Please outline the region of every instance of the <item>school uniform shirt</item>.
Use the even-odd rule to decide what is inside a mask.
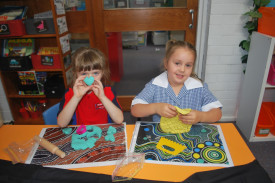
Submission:
[[[112,121],[107,111],[104,106],[99,99],[94,93],[94,92],[89,93],[91,94],[85,94],[82,98],[78,105],[71,121],[70,124],[75,124],[79,125],[83,124],[85,125],[100,124],[104,124],[112,122]],[[63,98],[60,103],[60,108],[58,113],[58,115],[61,111],[67,104],[70,100],[73,97],[74,93],[72,88],[69,88],[66,92],[64,97]],[[121,108],[117,100],[115,93],[112,89],[113,88],[105,86],[104,89],[105,96],[112,101],[115,105],[121,109]]]
[[[199,80],[189,77],[185,82],[177,97],[168,81],[167,75],[167,71],[166,71],[154,78],[148,83],[146,84],[144,89],[134,98],[132,102],[132,106],[136,104],[164,103],[168,103],[172,105],[177,106],[180,108],[189,108],[200,111],[208,111],[214,108],[222,108],[222,105],[210,91],[208,88],[206,83],[202,84]],[[159,122],[161,117],[156,113],[153,117],[153,122]]]

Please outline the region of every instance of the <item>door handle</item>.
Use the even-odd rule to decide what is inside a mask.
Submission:
[[[191,15],[191,24],[189,24],[189,28],[192,29],[193,28],[194,18],[194,9],[190,9],[189,12]]]

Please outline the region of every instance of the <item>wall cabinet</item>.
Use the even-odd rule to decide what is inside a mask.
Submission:
[[[267,79],[272,58],[274,53],[275,37],[273,37],[256,32],[253,32],[250,47],[246,71],[240,96],[240,102],[237,119],[237,125],[245,136],[249,141],[275,141],[275,136],[269,134],[268,136],[262,137],[255,136],[255,131],[262,103],[263,102],[275,102],[275,86],[267,84]]]
[[[41,47],[58,47],[61,64],[61,68],[47,69],[32,69],[32,71],[39,72],[47,72],[47,76],[54,75],[60,75],[64,83],[66,89],[69,82],[67,75],[69,76],[70,68],[69,63],[63,63],[66,61],[70,62],[70,58],[71,54],[69,41],[68,38],[68,29],[64,31],[60,32],[60,25],[57,20],[64,19],[66,20],[66,12],[62,10],[62,4],[55,4],[62,1],[50,0],[18,0],[16,1],[1,1],[0,5],[2,6],[6,5],[19,6],[28,6],[27,15],[28,18],[33,17],[35,14],[48,11],[52,11],[55,33],[51,34],[41,34],[25,35],[18,37],[8,37],[11,38],[29,38],[34,39],[35,43],[35,52]],[[46,99],[46,107],[44,110],[59,102],[61,98],[46,98],[46,95],[19,95],[18,83],[15,81],[18,81],[18,76],[17,71],[1,71],[0,74],[2,82],[7,98],[13,117],[15,124],[19,125],[24,124],[44,124],[44,122],[41,114],[37,119],[30,118],[26,119],[22,117],[19,112],[20,108],[22,108],[22,101],[30,101],[37,102],[42,99]],[[64,39],[68,43],[64,45]],[[6,38],[1,37],[1,41]]]

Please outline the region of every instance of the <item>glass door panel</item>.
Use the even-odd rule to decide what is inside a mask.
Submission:
[[[128,8],[168,8],[177,7],[186,8],[187,6],[187,0],[104,0],[104,9],[109,9]]]
[[[118,56],[114,58],[120,58],[123,60],[112,60],[112,57],[109,57],[111,75],[113,79],[113,86],[118,96],[136,95],[144,88],[145,84],[153,78],[157,76],[164,71],[163,63],[163,59],[165,55],[165,45],[167,41],[171,39],[176,40],[184,40],[185,35],[185,31],[131,31],[129,32],[121,32],[121,38],[122,52],[117,54],[122,54],[122,58]],[[122,64],[123,69],[120,69],[122,67],[118,64]],[[109,49],[115,49],[110,47],[109,47]],[[119,68],[121,72],[118,72]]]

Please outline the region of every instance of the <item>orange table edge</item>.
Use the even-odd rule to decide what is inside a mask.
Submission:
[[[170,181],[182,181],[197,172],[219,169],[224,167],[212,167],[190,166],[168,165],[145,163],[142,170],[134,178],[153,180]],[[4,150],[10,143],[15,142],[20,143],[29,140],[35,136],[40,134],[42,128],[58,127],[54,125],[3,125],[0,129],[0,159],[10,160],[8,156],[4,151]],[[220,125],[227,145],[232,159],[235,166],[247,164],[255,160],[255,158],[236,128],[233,123],[215,123]],[[112,175],[113,170],[115,169],[115,165],[110,166],[91,167],[81,168],[76,168],[70,170],[73,170]],[[129,149],[135,126],[136,125],[126,125],[127,139],[127,145],[128,149]]]

